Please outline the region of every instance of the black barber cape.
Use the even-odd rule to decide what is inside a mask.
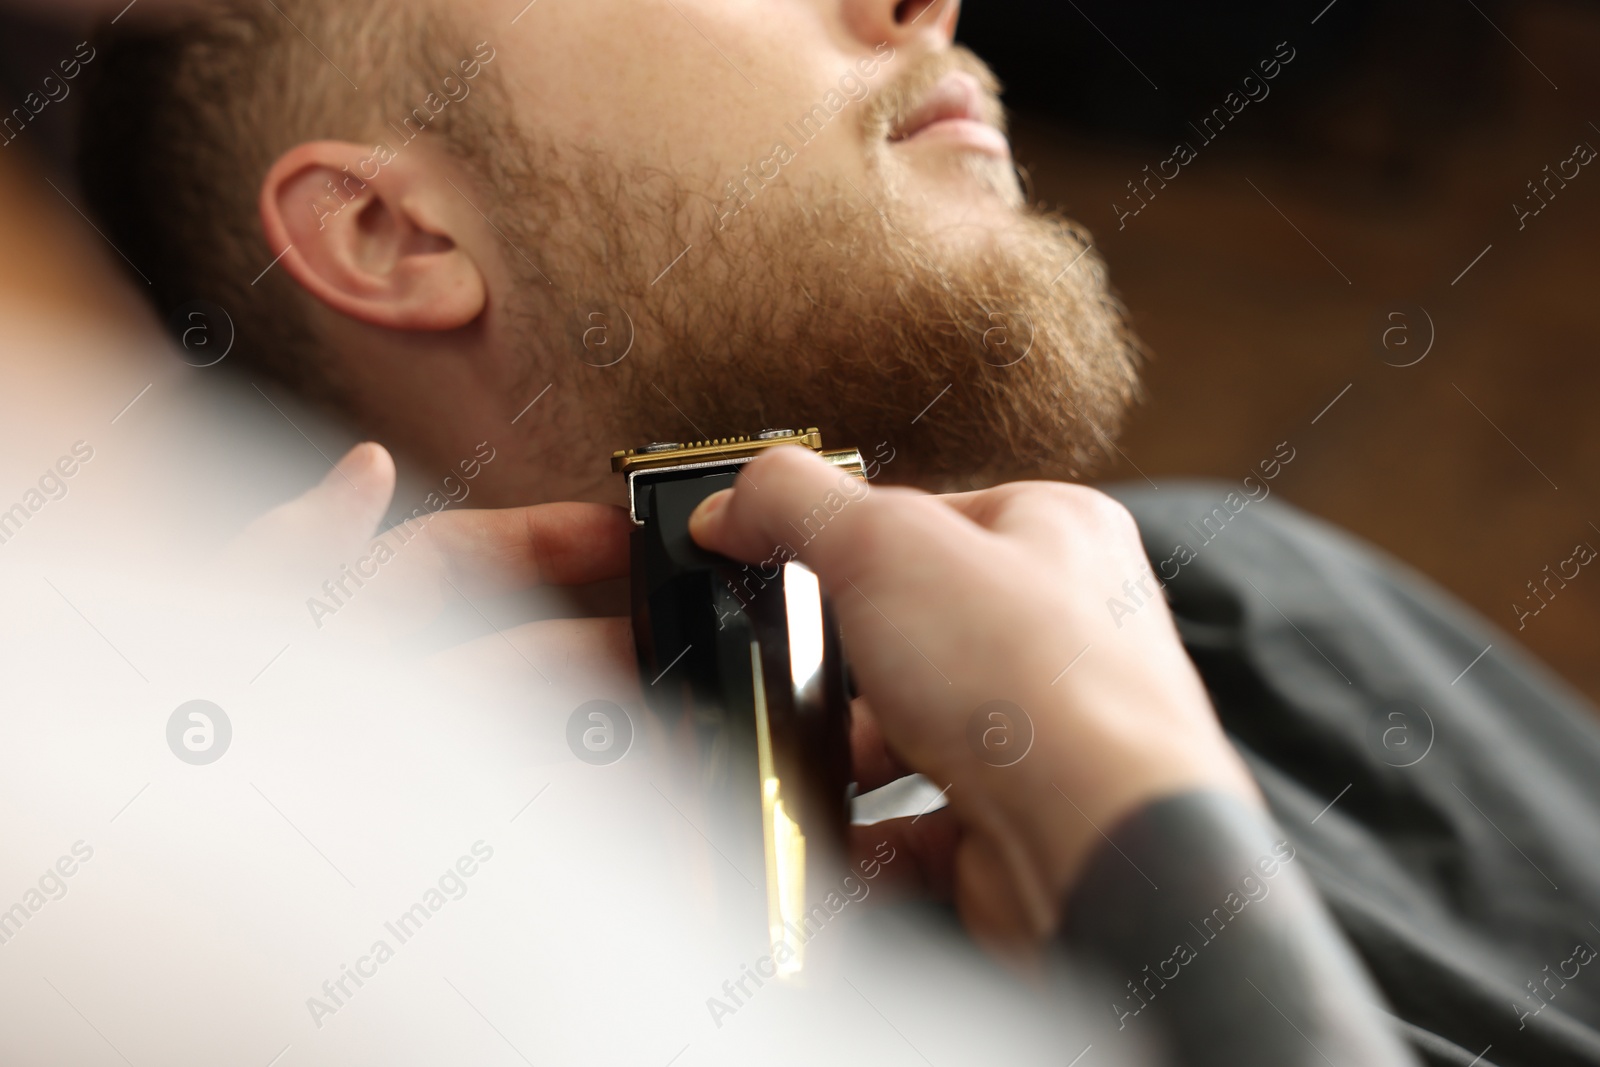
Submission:
[[[1464,1067],[1554,1067],[1600,1064],[1600,725],[1595,709],[1494,627],[1412,572],[1329,526],[1274,500],[1241,505],[1231,486],[1190,485],[1176,488],[1112,490],[1137,518],[1151,563],[1225,727],[1260,783],[1277,825],[1238,852],[1238,869],[1196,873],[1246,900],[1248,865],[1281,834],[1380,989],[1387,1023],[1427,1063]],[[1124,997],[1110,1011],[1126,1027],[1134,1007],[1158,1012],[1169,993],[1143,969],[1115,977]],[[1126,849],[1146,835],[1172,842],[1174,821],[1205,819],[1189,800],[1184,811],[1148,811],[1113,836]],[[1115,857],[1103,849],[1092,870],[1109,884],[1100,893],[1150,894],[1130,909],[1161,908],[1150,879],[1108,866]],[[1181,968],[1169,939],[1136,959],[1170,975]],[[1274,988],[1260,988],[1262,1019],[1295,1023]],[[1191,954],[1211,954],[1211,930],[1198,923],[1190,894]],[[1106,608],[1112,624],[1144,596],[1137,585]],[[1187,869],[1167,846],[1151,858],[1180,872]],[[1348,1062],[1320,1050],[1305,1062]],[[1179,1052],[1183,1062],[1212,1060]],[[1126,936],[1111,953],[1128,953]]]

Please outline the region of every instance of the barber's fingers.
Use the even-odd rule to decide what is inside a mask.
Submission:
[[[640,708],[642,699],[630,621],[624,617],[546,620],[522,625],[480,637],[429,656],[429,661],[463,680],[463,686],[483,688],[502,687],[537,701],[543,692],[580,688],[591,697],[611,700],[627,708]]]
[[[316,487],[284,506],[293,516],[304,522],[308,533],[321,533],[341,541],[360,540],[370,536],[388,508],[395,488],[396,470],[392,457],[384,447],[374,442],[363,442],[346,453]]]
[[[503,509],[443,510],[416,518],[380,535],[375,532],[393,497],[396,476],[393,458],[382,446],[368,441],[353,448],[316,487],[258,519],[229,548],[233,559],[268,557],[290,564],[324,568],[373,554],[375,538],[388,542],[388,554],[405,561],[397,569],[414,577],[440,570],[469,595],[503,592],[540,585],[582,585],[623,576],[628,573],[630,523],[624,509],[602,504],[560,503]],[[425,546],[420,552],[410,546],[415,542]]]
[[[736,481],[735,488],[713,493],[696,508],[689,520],[690,535],[703,547],[745,562],[757,563],[769,556],[777,545],[794,540],[794,531],[787,524],[805,509],[805,501],[822,498],[833,489],[841,473],[802,447],[778,447],[746,465]]]
[[[916,896],[948,901],[953,893],[955,854],[963,832],[952,809],[941,808],[919,816],[892,819],[864,826],[852,826],[848,835],[852,871],[866,875],[877,872],[873,879],[874,888],[887,900]]]
[[[888,749],[877,721],[864,698],[857,698],[852,704],[850,739],[852,754],[852,774],[859,793],[869,792],[913,773],[903,762]]]
[[[229,554],[237,559],[263,553],[300,561],[340,559],[360,549],[371,537],[387,509],[394,493],[396,474],[394,460],[383,446],[365,441],[347,452],[317,486],[255,520],[230,546]]]
[[[1025,913],[1005,873],[1006,865],[986,838],[965,831],[953,809],[947,807],[919,816],[888,820],[867,826],[852,826],[850,836],[851,871],[872,887],[866,903],[889,903],[910,897],[954,902],[967,928],[982,943],[1000,950],[1010,959],[1023,959],[1035,943],[1022,917]]]
[[[355,446],[341,458],[334,468],[308,496],[323,507],[330,521],[341,522],[351,528],[373,529],[387,510],[395,489],[396,471],[393,458],[383,446],[375,442],[363,442]]]
[[[1016,538],[1053,555],[1071,548],[1062,531],[1071,529],[1078,538],[1092,538],[1101,546],[1114,545],[1134,551],[1129,563],[1137,572],[1144,557],[1135,521],[1123,505],[1101,491],[1078,484],[1049,481],[1028,481],[1008,483],[980,490],[939,496],[937,500],[987,531]]]
[[[631,707],[641,705],[643,698],[638,673],[638,665],[630,620],[624,617],[546,620],[522,625],[506,632],[508,641],[520,654],[543,663],[546,674],[553,682],[583,678],[596,688],[596,696],[605,696]]]
[[[414,520],[403,529],[419,531],[437,552],[452,579],[462,582],[465,593],[498,592],[541,585],[582,585],[623,576],[628,573],[631,523],[624,509],[608,505],[580,503],[553,503],[506,509],[442,511],[424,520]]]
[[[703,546],[747,562],[762,562],[780,545],[794,546],[800,558],[819,571],[838,570],[837,560],[859,557],[862,546],[895,549],[863,531],[892,508],[895,520],[884,524],[890,537],[915,523],[917,539],[974,527],[1035,542],[1058,541],[1065,515],[1099,517],[1096,526],[1113,527],[1124,535],[1133,528],[1121,506],[1099,491],[1077,484],[1047,481],[1014,482],[976,491],[932,496],[907,488],[872,489],[801,447],[778,448],[750,464],[734,488],[710,496],[691,517],[690,531]],[[851,533],[820,537],[822,529],[845,530],[854,527]]]
[[[984,489],[939,495],[938,499],[973,522],[988,529],[995,529],[998,523],[1007,516],[1009,508],[1016,503],[1018,497],[1025,494],[1028,487],[1036,483],[1017,482],[1004,484]]]
[[[935,538],[963,520],[920,491],[901,488],[871,488],[864,481],[831,465],[807,449],[785,445],[771,450],[745,467],[734,488],[711,495],[690,517],[690,533],[701,546],[751,564],[773,559],[797,558],[821,575],[824,586],[835,590],[872,571],[882,553],[899,553],[907,544],[905,536],[915,530],[921,544]]]

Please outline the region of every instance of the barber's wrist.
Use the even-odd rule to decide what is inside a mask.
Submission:
[[[1035,944],[1054,936],[1061,922],[1061,908],[1101,850],[1111,848],[1117,828],[1146,809],[1172,797],[1199,792],[1228,795],[1257,810],[1264,804],[1245,766],[1218,730],[1214,736],[1171,735],[1128,745],[1102,744],[1084,752],[1082,737],[1053,737],[1043,730],[1028,756],[1009,767],[978,765],[951,782],[951,805],[962,810],[963,820],[990,843],[991,859],[1002,864],[1009,874],[1019,916],[1018,935]]]

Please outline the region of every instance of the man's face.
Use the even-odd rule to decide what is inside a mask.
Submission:
[[[786,185],[851,183],[865,193],[893,186],[930,223],[992,228],[1012,213],[1021,199],[994,98],[972,74],[954,70],[937,85],[921,84],[899,119],[927,130],[906,138],[911,129],[880,128],[863,121],[871,98],[890,88],[911,68],[948,51],[960,5],[954,0],[678,0],[585,0],[580,4],[544,0],[525,10],[505,34],[503,75],[522,110],[521,117],[546,143],[578,147],[602,156],[624,173],[663,170],[708,199],[707,217],[741,206],[728,196],[727,183],[745,181],[744,201],[756,209],[766,176],[778,171]],[[791,149],[793,161],[769,163],[779,143]],[[507,0],[494,9],[516,9],[522,0]]]
[[[508,418],[548,385],[551,398],[530,421],[518,500],[615,495],[605,456],[650,441],[725,437],[773,427],[820,426],[827,444],[895,454],[887,479],[947,489],[1013,476],[1077,476],[1113,435],[1135,388],[1133,351],[1096,256],[1066,222],[1024,209],[992,76],[979,60],[952,44],[958,0],[535,0],[483,0],[476,16],[495,33],[493,68],[511,112],[508,132],[468,161],[493,205],[500,261],[489,275],[489,328],[515,378],[500,384]]]

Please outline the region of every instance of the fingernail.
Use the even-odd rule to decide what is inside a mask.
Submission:
[[[719,516],[725,511],[733,493],[733,489],[724,489],[712,494],[701,502],[691,514],[689,521],[689,527],[691,534],[697,541],[709,532]]]

